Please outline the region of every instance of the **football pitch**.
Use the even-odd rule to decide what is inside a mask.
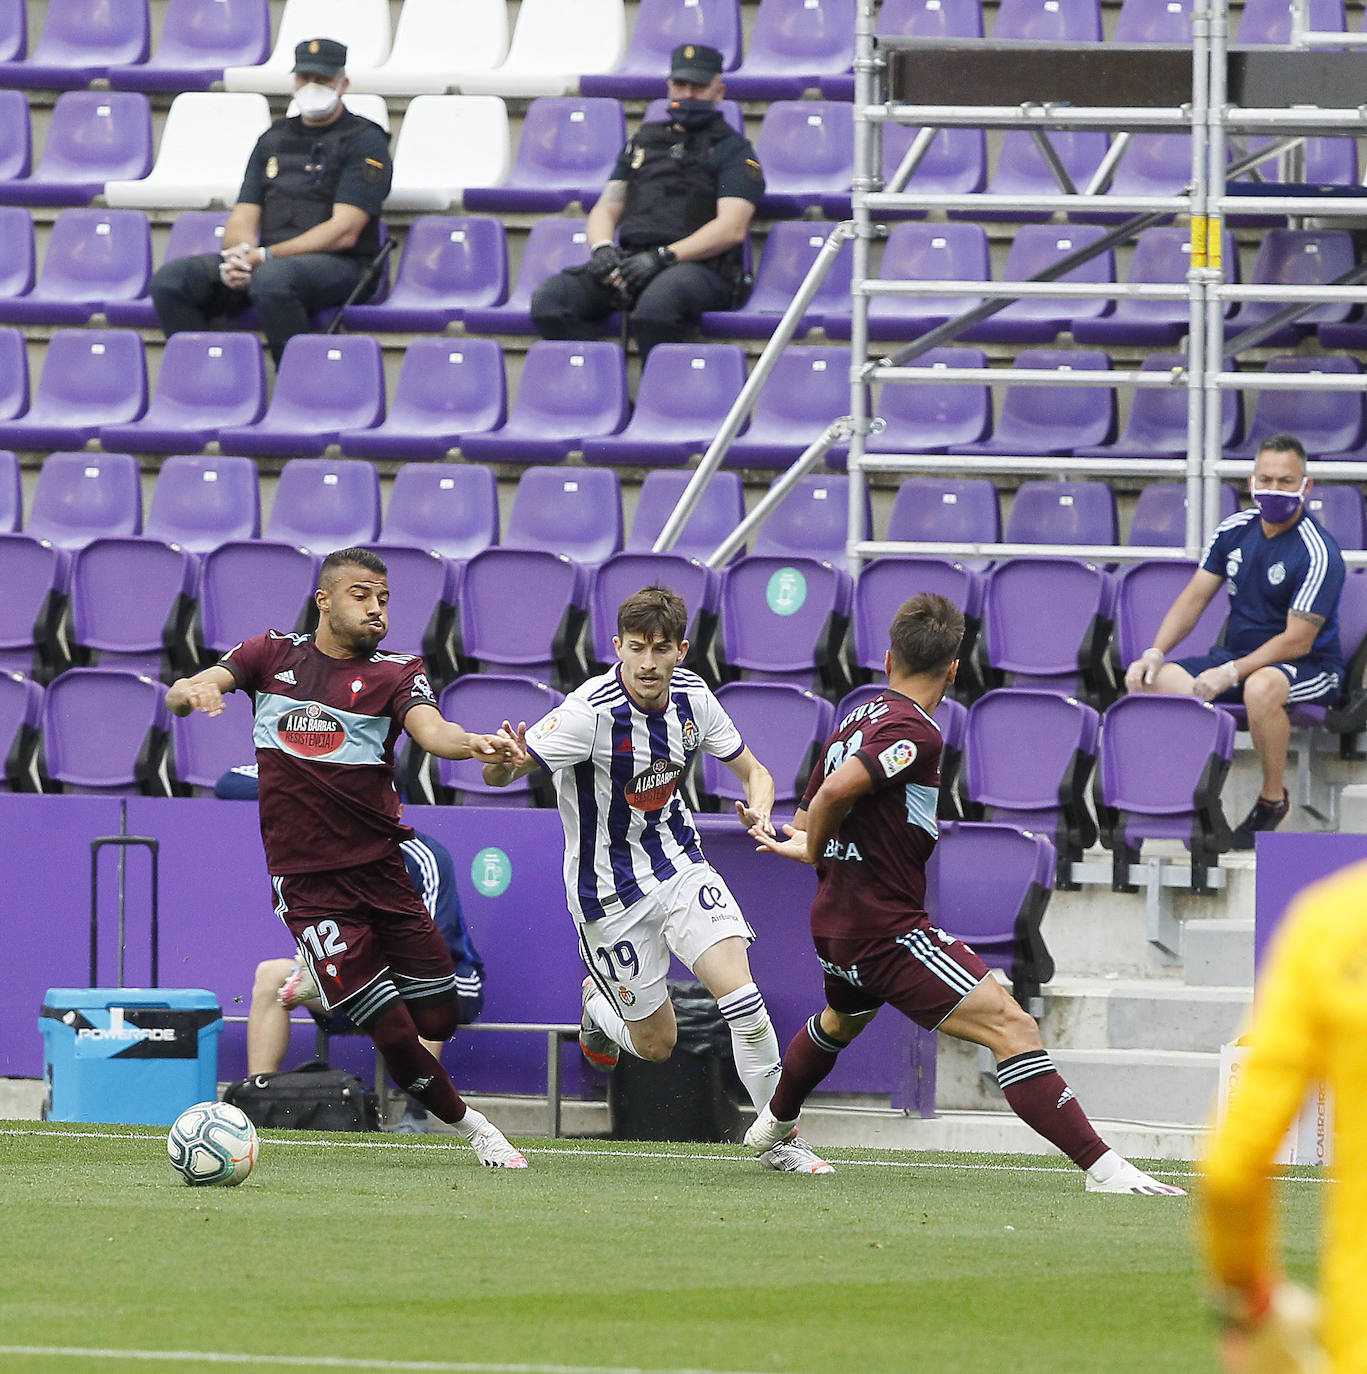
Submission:
[[[1189,1200],[1085,1195],[1080,1174],[1058,1158],[832,1150],[833,1177],[767,1173],[738,1147],[519,1139],[532,1165],[527,1173],[486,1170],[456,1138],[267,1131],[254,1175],[239,1188],[187,1188],[171,1173],[159,1128],[0,1122],[1,1371],[12,1374],[130,1370],[416,1370],[503,1374],[624,1374],[629,1371],[825,1374],[951,1368],[958,1373],[1215,1374],[1212,1329],[1200,1303]],[[1288,1170],[1282,1190],[1290,1271],[1310,1278],[1323,1182],[1314,1170]],[[1188,1165],[1156,1164],[1160,1177],[1188,1184]]]

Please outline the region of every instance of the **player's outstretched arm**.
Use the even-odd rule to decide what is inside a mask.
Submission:
[[[223,693],[234,690],[237,682],[229,670],[219,665],[214,665],[191,677],[178,679],[168,690],[165,700],[167,708],[178,717],[185,717],[197,710],[213,717],[224,711]]]
[[[771,818],[775,795],[775,790],[772,776],[747,747],[733,758],[725,761],[727,767],[741,781],[746,793],[746,802],[736,802],[737,815],[743,825],[752,833],[757,829],[771,836],[775,834]]]
[[[469,731],[459,724],[446,720],[435,706],[420,704],[410,708],[403,721],[404,729],[427,754],[456,761],[474,758],[482,762],[510,761],[526,753],[515,737],[502,731],[487,735]]]
[[[485,762],[483,776],[486,783],[492,786],[505,787],[518,778],[528,775],[541,766],[526,748],[526,722],[520,722],[516,728],[506,719],[501,726],[500,735],[509,737],[517,743],[519,756],[515,755],[506,761]]]

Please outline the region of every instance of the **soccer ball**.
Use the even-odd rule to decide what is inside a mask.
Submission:
[[[237,1106],[209,1100],[187,1108],[174,1122],[168,1134],[167,1147],[171,1164],[186,1184],[193,1186],[208,1185],[234,1186],[243,1182],[251,1172],[259,1152],[259,1140],[253,1123]]]

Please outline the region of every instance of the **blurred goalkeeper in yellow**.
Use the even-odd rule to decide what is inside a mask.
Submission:
[[[1310,887],[1296,900],[1275,938],[1261,975],[1241,1087],[1212,1143],[1200,1205],[1201,1237],[1222,1309],[1230,1324],[1221,1350],[1230,1371],[1341,1374],[1367,1374],[1367,863],[1358,863]],[[1321,1263],[1322,1317],[1317,1322],[1309,1295],[1283,1279],[1276,1254],[1270,1162],[1312,1083],[1327,1083],[1334,1103],[1333,1170],[1337,1182],[1326,1194]]]

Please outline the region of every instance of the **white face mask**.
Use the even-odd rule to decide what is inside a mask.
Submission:
[[[334,111],[341,99],[340,91],[334,87],[311,81],[294,92],[294,99],[303,118],[311,120],[318,120],[326,117]]]

